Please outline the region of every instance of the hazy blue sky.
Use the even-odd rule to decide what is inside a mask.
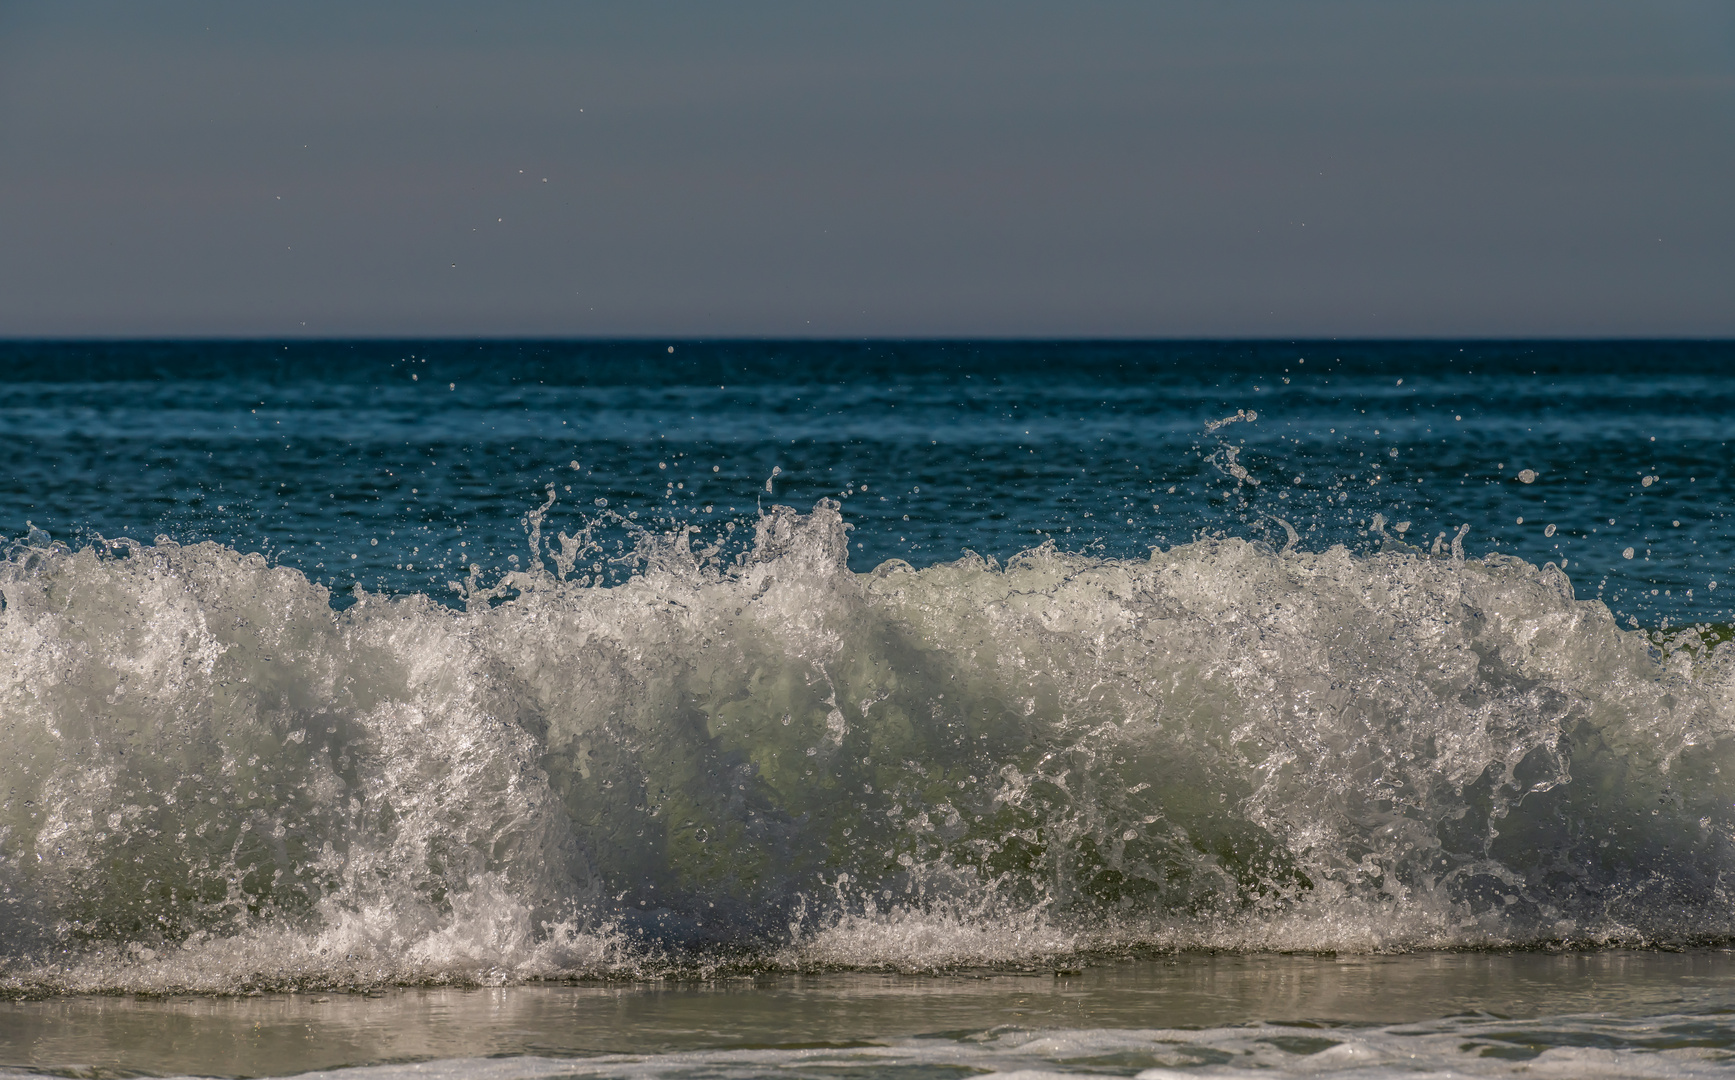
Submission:
[[[1735,335],[1735,2],[1247,0],[1243,2],[475,3],[0,2],[0,335],[275,334],[870,335]]]

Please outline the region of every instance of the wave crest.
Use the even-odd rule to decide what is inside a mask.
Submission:
[[[1212,539],[1125,561],[1037,548],[1000,565],[974,556],[918,570],[897,562],[852,575],[838,506],[824,500],[807,514],[776,506],[758,519],[753,547],[733,562],[687,550],[684,533],[647,540],[643,572],[611,588],[534,569],[470,591],[468,610],[366,593],[341,613],[301,574],[213,544],[15,545],[0,570],[0,725],[12,753],[0,769],[0,933],[16,982],[84,987],[556,977],[708,964],[932,967],[1128,947],[1371,948],[1548,941],[1693,940],[1731,937],[1731,655],[1690,633],[1670,644],[1617,626],[1601,602],[1576,600],[1565,573],[1500,556],[1432,555],[1394,543],[1366,555]]]

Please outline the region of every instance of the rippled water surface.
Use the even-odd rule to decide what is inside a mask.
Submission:
[[[1106,1075],[1283,1075],[1724,1075],[1735,1066],[1735,962],[1727,952],[1668,953],[1614,951],[1588,954],[1442,954],[1337,958],[1181,955],[1166,960],[1103,962],[1078,970],[1021,969],[930,978],[842,973],[651,985],[392,990],[368,995],[270,995],[254,998],[73,998],[0,1005],[0,1062],[54,1063],[70,1073],[276,1075],[361,1065],[372,1075],[477,1077],[636,1076],[967,1076],[1028,1070]]]
[[[821,496],[846,499],[855,570],[898,556],[921,565],[972,550],[1003,558],[1052,536],[1062,547],[1127,557],[1213,531],[1271,530],[1283,517],[1315,548],[1361,540],[1374,512],[1426,544],[1467,524],[1469,549],[1575,563],[1574,580],[1640,620],[1725,617],[1709,583],[1732,562],[1729,417],[1735,414],[1735,353],[1727,343],[1317,343],[1197,344],[290,342],[0,346],[1,529],[21,534],[28,519],[63,540],[91,535],[209,539],[270,556],[328,584],[448,595],[446,581],[472,562],[496,572],[523,546],[519,519],[553,483],[560,498],[550,522],[592,518],[599,498],[621,512],[712,529],[774,499],[805,509]],[[1219,468],[1225,446],[1236,446],[1255,486]],[[1211,430],[1208,425],[1249,409],[1260,418]],[[770,500],[762,482],[779,469]]]

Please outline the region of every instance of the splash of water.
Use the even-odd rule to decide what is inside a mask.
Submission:
[[[1621,630],[1600,601],[1579,601],[1559,568],[1387,542],[1367,555],[1211,539],[1127,561],[1035,548],[1001,565],[974,556],[918,570],[896,561],[853,575],[837,504],[822,500],[809,514],[772,506],[741,555],[689,550],[686,532],[641,537],[639,573],[610,587],[579,573],[588,539],[562,535],[548,572],[535,515],[530,566],[486,588],[472,575],[466,610],[363,592],[341,613],[300,573],[212,544],[109,542],[74,551],[33,536],[0,565],[0,920],[15,986],[193,988],[563,977],[721,965],[931,968],[1140,947],[1374,949],[1499,943],[1725,939],[1735,931],[1725,879],[1735,869],[1730,648]]]

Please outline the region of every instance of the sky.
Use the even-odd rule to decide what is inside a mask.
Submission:
[[[497,336],[1044,337],[1735,336],[1735,5],[1726,0],[1362,2],[1348,0],[803,2],[233,3],[0,0],[0,336]]]

